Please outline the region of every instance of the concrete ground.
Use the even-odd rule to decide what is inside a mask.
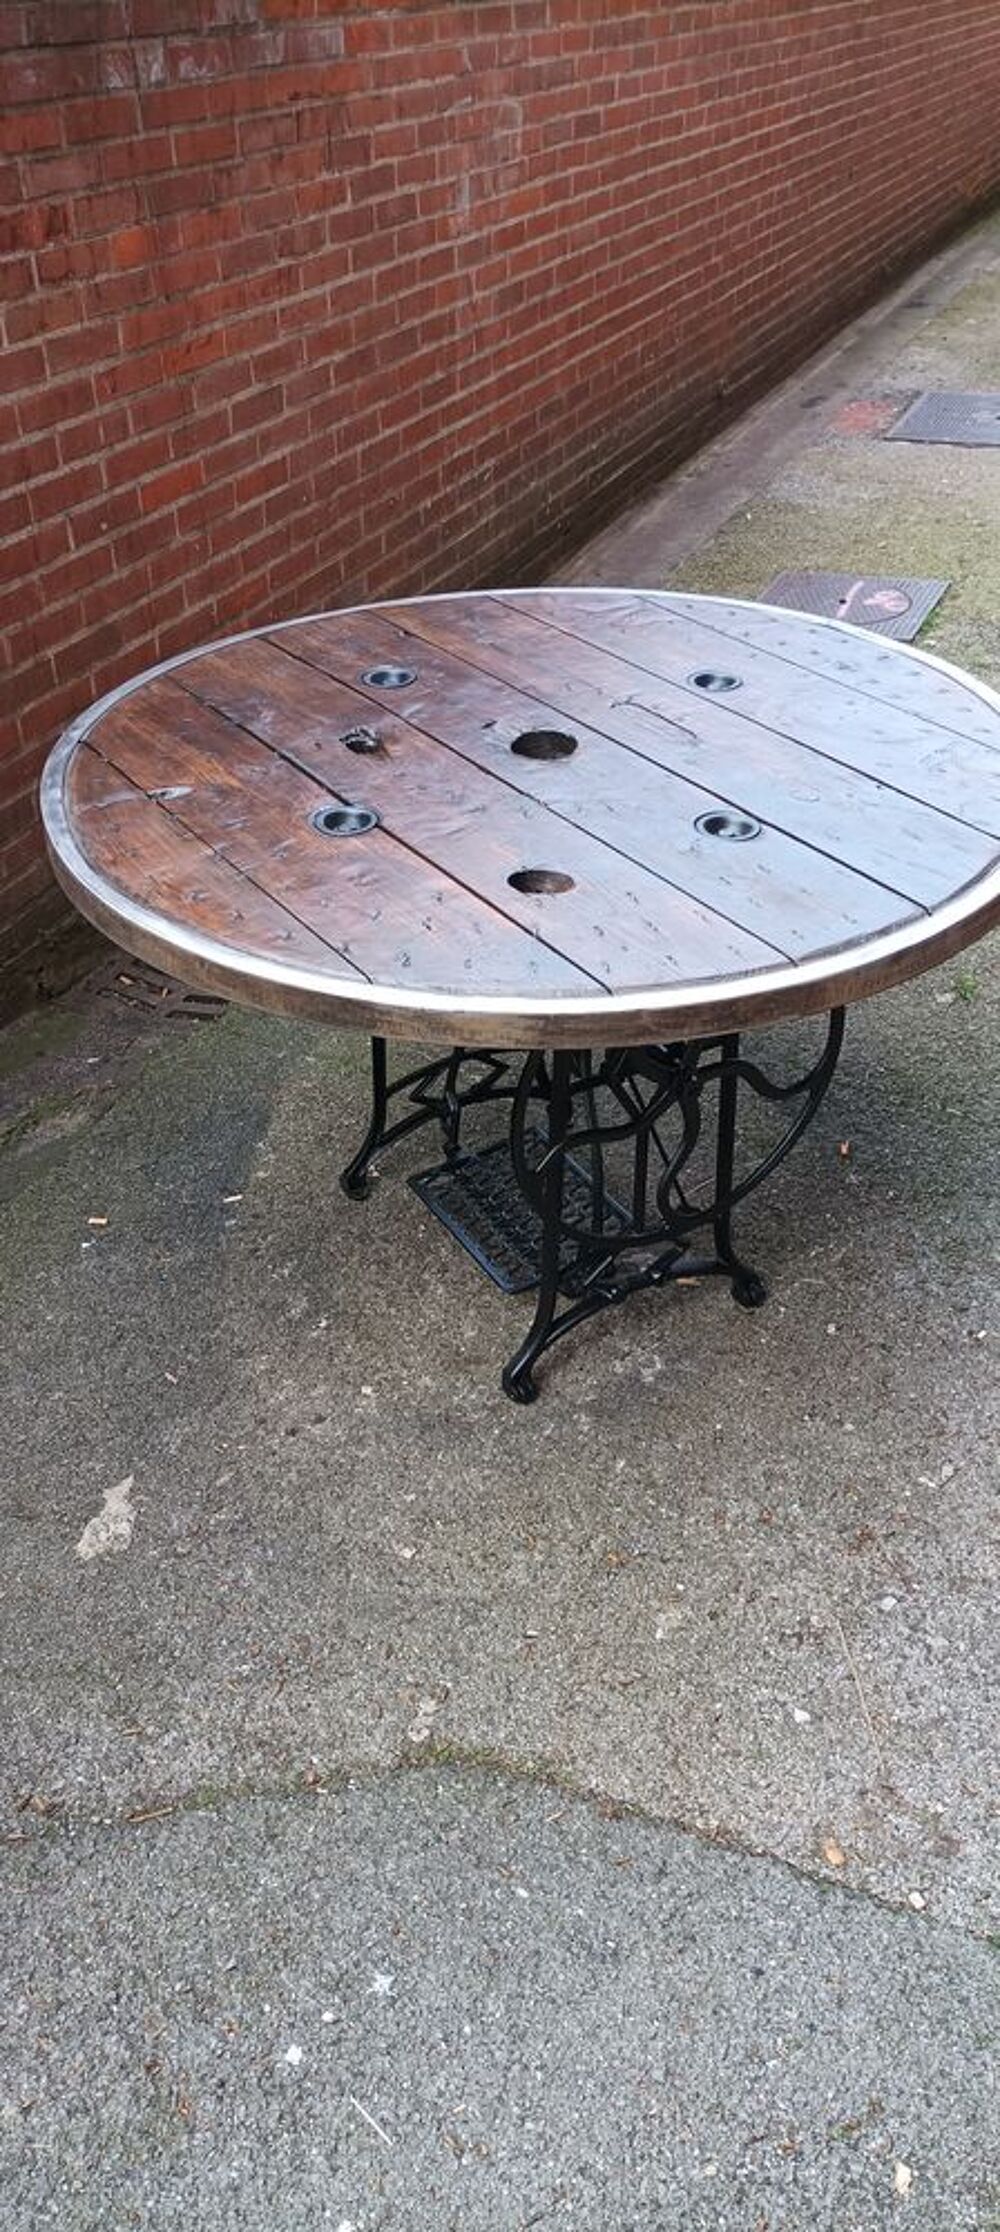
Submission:
[[[761,1314],[735,1312],[722,1285],[642,1298],[565,1345],[532,1411],[502,1401],[496,1372],[526,1313],[487,1284],[402,1183],[427,1147],[398,1152],[368,1205],[348,1205],[333,1182],[364,1121],[363,1049],[336,1034],[226,1010],[216,1021],[145,1016],[108,970],[0,1038],[4,1219],[3,1759],[0,2218],[5,2231],[115,2232],[180,2224],[199,2232],[519,2232],[563,2224],[594,2232],[997,2232],[999,2225],[996,1563],[998,942],[853,1015],[841,1072],[813,1132],[742,1225],[773,1292]],[[955,585],[928,632],[936,648],[1000,680],[1000,454],[880,445],[865,405],[934,385],[999,384],[1000,223],[979,228],[576,560],[565,576],[758,592],[781,565],[948,575]]]

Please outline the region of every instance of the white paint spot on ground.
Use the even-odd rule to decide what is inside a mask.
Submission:
[[[121,1552],[129,1548],[137,1514],[130,1498],[135,1476],[130,1474],[115,1486],[105,1491],[102,1508],[88,1522],[76,1546],[76,1555],[85,1562],[106,1554]]]
[[[415,1745],[427,1742],[430,1736],[434,1719],[445,1699],[440,1695],[424,1695],[419,1698],[413,1718],[407,1730],[408,1740]]]

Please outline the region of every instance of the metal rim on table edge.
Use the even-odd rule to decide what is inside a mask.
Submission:
[[[448,601],[539,594],[539,587],[522,591],[497,589],[387,599],[273,622],[215,640],[153,665],[105,695],[68,725],[48,756],[39,790],[44,833],[55,876],[82,915],[128,953],[173,973],[192,986],[268,1011],[321,1019],[388,1037],[443,1044],[494,1045],[523,1049],[623,1045],[707,1036],[820,1012],[872,996],[947,960],[1000,922],[1000,862],[933,909],[891,930],[815,956],[801,965],[787,963],[728,978],[695,979],[665,991],[528,997],[408,991],[363,980],[337,979],[302,964],[241,952],[141,905],[95,871],[77,843],[65,808],[64,781],[71,755],[108,710],[152,680],[212,650],[343,615]],[[942,673],[1000,715],[1000,693],[934,654],[892,641],[891,652]],[[546,594],[670,599],[672,592],[630,587],[541,586]],[[790,621],[788,610],[745,598],[683,593],[686,603],[729,606]],[[826,616],[809,614],[808,624],[872,643],[868,630]]]

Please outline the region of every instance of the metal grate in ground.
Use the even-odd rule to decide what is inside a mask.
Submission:
[[[221,997],[195,991],[150,966],[131,961],[124,965],[116,960],[95,981],[99,994],[146,1013],[187,1020],[214,1020],[224,1013],[228,1003]]]
[[[929,391],[922,394],[884,435],[886,440],[971,447],[1000,447],[1000,391],[969,392],[951,391]]]
[[[924,580],[908,577],[860,576],[856,574],[790,570],[778,574],[760,594],[761,602],[797,611],[846,620],[876,633],[903,641],[912,641],[949,586],[946,580]]]

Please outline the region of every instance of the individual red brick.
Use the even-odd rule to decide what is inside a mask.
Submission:
[[[45,374],[45,353],[39,345],[9,348],[0,353],[0,393],[14,394],[23,389],[34,389]]]
[[[173,465],[140,485],[139,498],[143,513],[159,511],[169,507],[202,485],[206,473],[202,458],[198,457]]]
[[[14,106],[39,101],[60,102],[75,94],[97,91],[101,82],[99,52],[93,45],[66,48],[42,47],[9,55],[4,68],[4,104]]]
[[[20,304],[24,302],[33,278],[33,265],[27,256],[11,256],[0,261],[0,301]]]
[[[104,485],[103,461],[98,458],[90,458],[73,468],[61,470],[50,480],[35,484],[31,494],[32,515],[37,522],[54,516],[64,517],[82,505],[97,498]]]

